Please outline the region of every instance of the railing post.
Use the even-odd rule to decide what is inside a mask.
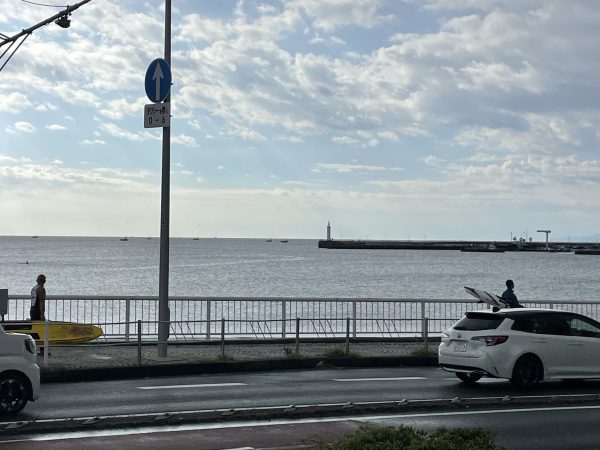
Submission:
[[[286,301],[284,300],[282,300],[282,306],[281,310],[282,312],[281,316],[282,314],[281,320],[282,318],[282,338],[285,338],[286,336]]]
[[[425,304],[422,300],[421,303],[421,329],[422,339],[424,342],[425,338],[425,328],[426,324],[425,309]]]
[[[137,324],[137,360],[138,366],[141,366],[142,362],[142,321],[138,319]]]
[[[125,299],[125,304],[126,308],[125,313],[125,322],[126,320],[125,329],[125,341],[128,342],[130,341],[130,319],[131,321],[130,314],[130,299]]]
[[[221,356],[224,357],[225,355],[225,320],[223,317],[221,320]]]
[[[300,337],[299,339],[300,333],[300,319],[298,316],[296,319],[296,330],[295,347],[295,351],[297,356],[299,356],[299,343]]]
[[[347,317],[346,322],[346,342],[345,353],[346,357],[348,357],[350,352],[350,317]]]
[[[211,301],[207,299],[206,308],[206,319],[207,323],[206,334],[206,340],[210,340],[211,336]]]
[[[49,320],[46,320],[45,323],[44,350],[43,359],[43,363],[44,367],[48,367],[49,345]]]
[[[429,340],[428,333],[429,319],[427,318],[425,318],[424,323],[425,328],[424,331],[424,340],[423,338],[424,344],[424,349],[427,354],[429,351]]]
[[[353,329],[353,338],[356,338],[357,328],[356,322],[357,318],[357,307],[355,299],[353,302],[352,300],[352,309]]]

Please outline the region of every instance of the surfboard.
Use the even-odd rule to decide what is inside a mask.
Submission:
[[[491,294],[485,291],[465,286],[464,287],[465,291],[480,301],[492,307],[501,308],[505,308],[508,306],[506,301],[500,297],[494,294]]]
[[[79,344],[86,343],[103,335],[103,331],[100,327],[89,324],[81,324],[69,322],[61,322],[49,321],[49,335],[48,339],[49,345],[70,344]],[[28,334],[34,338],[38,346],[43,346],[45,338],[45,333],[46,329],[44,321],[9,321],[0,323],[6,332]]]

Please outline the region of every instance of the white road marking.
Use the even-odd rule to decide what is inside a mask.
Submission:
[[[359,378],[337,379],[333,379],[333,381],[344,382],[354,382],[375,381],[394,381],[417,380],[425,380],[429,378],[423,377],[390,377],[388,378]]]
[[[200,388],[211,387],[217,387],[240,386],[245,386],[248,384],[242,383],[216,383],[212,384],[199,384],[177,385],[150,386],[141,387],[137,387],[138,389],[147,390],[172,389]]]
[[[508,379],[498,378],[486,378],[484,377],[477,381],[477,383],[504,383],[508,382]],[[441,380],[442,380],[459,382],[460,380],[456,377],[445,377],[443,378],[437,378]]]

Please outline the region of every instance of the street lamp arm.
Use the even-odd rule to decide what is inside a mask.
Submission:
[[[29,35],[34,31],[41,27],[61,18],[69,15],[73,11],[74,11],[92,0],[84,0],[80,2],[68,7],[60,12],[45,20],[33,26],[23,30],[17,34],[13,36],[9,37],[1,36],[2,41],[0,43],[0,47],[5,45],[16,41],[23,36]]]

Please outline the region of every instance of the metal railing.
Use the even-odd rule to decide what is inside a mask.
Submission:
[[[347,331],[345,326],[348,318],[351,338],[372,336],[383,337],[402,337],[413,336],[424,338],[427,329],[430,335],[438,335],[450,326],[468,310],[487,309],[486,305],[463,299],[401,299],[379,298],[269,298],[209,297],[171,297],[169,303],[171,314],[171,339],[187,340],[219,338],[222,332],[228,337],[279,338],[293,337],[297,331],[301,336],[330,337],[342,337]],[[135,339],[139,330],[145,339],[156,339],[158,332],[158,297],[134,296],[71,296],[49,296],[46,305],[47,319],[53,321],[65,321],[92,324],[102,324],[105,339],[121,339],[127,341]],[[600,301],[575,301],[535,300],[522,303],[526,306],[553,308],[579,312],[594,318],[599,318]],[[6,320],[27,320],[29,316],[30,299],[28,295],[9,295],[9,312]],[[296,317],[301,319],[300,329],[295,330]],[[139,320],[144,324],[140,330],[135,326]],[[221,329],[221,319],[224,319],[224,329]]]

